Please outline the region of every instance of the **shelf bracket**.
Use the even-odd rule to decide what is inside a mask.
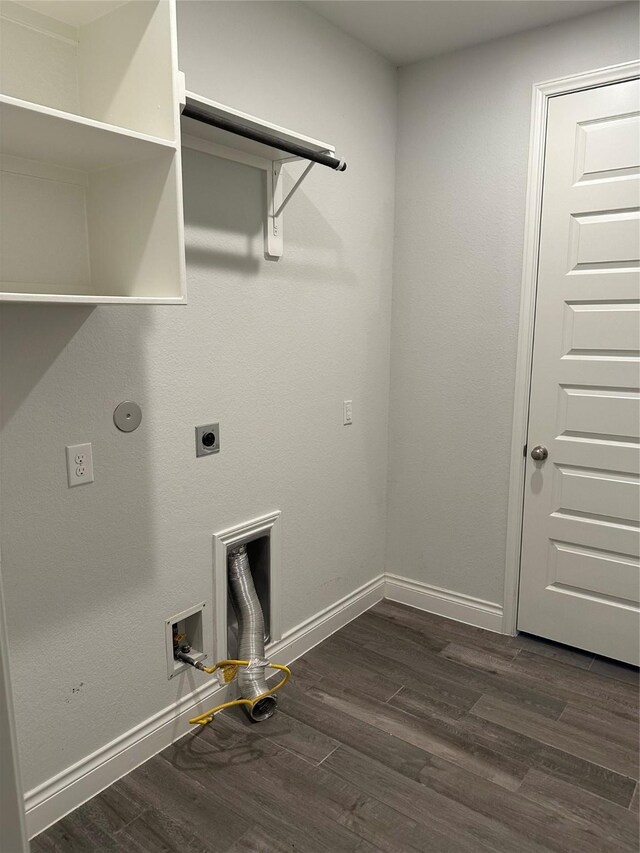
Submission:
[[[265,250],[266,255],[273,258],[280,258],[283,253],[283,226],[281,210],[282,204],[282,164],[273,160],[267,173],[267,214],[265,224],[266,229]]]
[[[304,171],[296,181],[290,191],[275,212],[275,216],[279,217],[286,205],[307,176],[316,163],[310,162],[307,166]]]
[[[267,175],[267,181],[271,186],[267,193],[267,237],[265,243],[265,253],[271,257],[281,257],[283,253],[283,227],[282,212],[296,191],[300,186],[314,166],[315,162],[310,162],[295,183],[285,198],[282,198],[282,169],[283,161],[274,161]]]

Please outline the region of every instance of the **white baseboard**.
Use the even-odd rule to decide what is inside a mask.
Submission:
[[[286,633],[280,641],[270,644],[267,649],[270,658],[284,659],[291,663],[382,600],[384,596],[385,575],[381,574],[358,589]]]
[[[229,688],[216,687],[211,680],[79,762],[25,794],[25,807],[29,837],[32,838],[123,776],[193,729],[187,721],[214,704],[225,701]],[[267,650],[270,658],[278,662],[291,663],[381,600],[384,594],[385,576],[381,575],[283,635],[282,640],[272,643]]]
[[[385,576],[385,598],[431,613],[478,627],[502,633],[502,605],[447,590],[421,582],[416,581],[387,572]]]

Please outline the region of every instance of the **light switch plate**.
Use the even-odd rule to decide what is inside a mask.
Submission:
[[[352,424],[353,420],[353,404],[351,400],[344,400],[343,403],[343,424],[348,425]]]
[[[94,482],[94,478],[92,452],[92,447],[91,443],[86,443],[66,447],[66,453],[68,484],[71,487]]]

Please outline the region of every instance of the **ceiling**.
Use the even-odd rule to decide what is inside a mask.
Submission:
[[[620,0],[307,0],[307,4],[323,17],[396,64],[403,65],[450,51],[575,17],[616,4]]]

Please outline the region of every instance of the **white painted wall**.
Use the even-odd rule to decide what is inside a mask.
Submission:
[[[392,347],[387,571],[501,605],[503,592],[509,463],[523,241],[531,93],[533,83],[638,58],[638,12],[636,4],[625,4],[605,11],[405,67],[400,72]]]
[[[199,673],[167,682],[163,619],[212,596],[212,532],[277,509],[283,510],[283,628],[289,629],[384,571],[384,550],[396,88],[396,70],[311,11],[297,4],[188,2],[179,9],[180,63],[193,90],[303,133],[333,142],[350,167],[343,175],[317,166],[285,211],[285,256],[278,262],[263,260],[263,176],[258,170],[187,151],[184,162],[189,304],[185,307],[97,307],[5,305],[2,310],[2,554],[13,669],[12,674],[25,784],[29,790],[190,692]],[[64,445],[92,441],[96,483],[69,490],[66,485]],[[195,459],[193,427],[219,419],[223,451],[214,458]],[[120,434],[112,424],[112,409],[122,399],[139,401],[144,423],[134,434]],[[342,426],[342,400],[354,399],[354,425]],[[288,169],[295,176],[304,168],[296,163]]]

